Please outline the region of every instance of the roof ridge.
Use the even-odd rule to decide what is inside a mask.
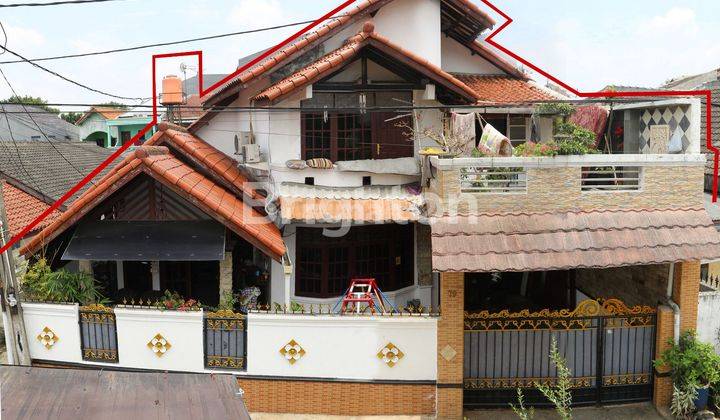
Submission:
[[[704,207],[687,206],[685,207],[647,208],[612,208],[590,209],[549,210],[541,211],[493,212],[466,213],[450,214],[445,213],[440,215],[429,216],[430,219],[438,219],[454,217],[460,217],[464,218],[473,217],[498,216],[529,216],[553,214],[584,213],[590,214],[595,213],[607,213],[634,212],[638,213],[643,212],[678,211],[705,211]]]
[[[590,232],[609,232],[632,231],[644,230],[667,229],[693,228],[710,227],[714,227],[713,223],[706,223],[699,222],[695,223],[671,224],[652,225],[636,227],[608,227],[586,228],[574,228],[576,227],[567,228],[549,229],[520,231],[507,231],[499,230],[487,232],[465,232],[439,233],[432,233],[431,237],[443,238],[481,236],[493,236],[497,235],[512,236],[518,236],[533,235],[553,233]]]

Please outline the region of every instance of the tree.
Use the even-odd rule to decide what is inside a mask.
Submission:
[[[47,105],[47,101],[40,97],[35,97],[27,95],[23,96],[19,96],[13,95],[7,99],[0,101],[0,103],[13,104],[23,104],[27,105],[36,106],[45,110],[52,113],[60,114],[60,110],[57,108],[51,107]]]
[[[76,124],[77,120],[81,118],[84,113],[80,112],[68,112],[64,113],[61,113],[60,116],[62,119],[71,124]]]
[[[112,101],[111,101],[95,105],[101,107],[105,107],[116,108],[124,110],[128,109],[128,106],[124,104],[118,102]]]

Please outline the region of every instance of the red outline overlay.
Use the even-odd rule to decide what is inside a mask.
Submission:
[[[152,121],[86,176],[15,236],[4,246],[0,250],[0,254],[6,251],[21,239],[44,219],[60,206],[102,171],[111,163],[157,124],[156,59],[189,56],[198,56],[198,72],[199,92],[201,97],[263,60],[319,24],[358,0],[345,0],[343,3],[283,41],[241,67],[207,89],[203,89],[202,68],[202,51],[193,51],[152,55],[152,77],[153,115]],[[718,191],[718,175],[720,151],[712,145],[712,118],[711,109],[712,94],[710,90],[688,91],[673,91],[667,90],[653,91],[609,92],[580,92],[494,41],[493,38],[512,23],[513,19],[499,9],[488,0],[481,0],[484,4],[507,20],[484,40],[489,44],[518,61],[522,63],[576,95],[584,98],[626,97],[683,96],[705,96],[707,115],[706,119],[707,129],[706,147],[714,154],[714,171],[712,195],[713,203],[717,201]]]

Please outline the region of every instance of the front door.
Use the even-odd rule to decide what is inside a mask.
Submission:
[[[379,112],[371,114],[372,120],[372,153],[374,159],[386,159],[406,157],[412,157],[414,154],[414,147],[412,129],[412,117],[409,115],[404,115],[392,112]]]
[[[192,292],[191,285],[191,263],[186,261],[162,261],[160,264],[160,283],[162,291],[167,290],[177,292],[185,298],[190,297]]]

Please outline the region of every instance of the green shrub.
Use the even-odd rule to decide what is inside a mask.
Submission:
[[[21,285],[22,291],[26,298],[30,299],[43,301],[50,300],[48,295],[47,286],[48,277],[52,274],[52,270],[45,259],[40,259],[34,264],[30,266],[22,278]]]
[[[539,114],[552,115],[558,115],[563,117],[567,117],[571,115],[575,112],[575,108],[572,104],[564,103],[544,103],[537,106],[536,110]]]
[[[555,142],[537,143],[529,141],[515,147],[513,151],[514,156],[527,157],[557,156],[559,150],[558,146]]]
[[[656,367],[669,367],[674,384],[681,389],[687,384],[700,387],[716,383],[720,380],[720,357],[715,352],[712,344],[704,343],[697,340],[695,331],[686,331],[680,338],[677,344],[669,340],[671,347],[664,351],[659,359],[654,362]]]
[[[43,292],[47,295],[47,300],[58,302],[73,302],[82,305],[87,305],[95,303],[103,303],[105,300],[102,295],[100,286],[93,276],[89,274],[81,272],[71,272],[63,269],[51,273],[47,276]]]

